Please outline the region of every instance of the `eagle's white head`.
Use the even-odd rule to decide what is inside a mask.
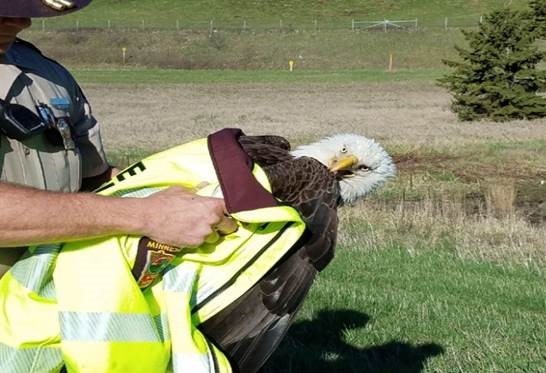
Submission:
[[[356,134],[338,134],[308,145],[301,145],[291,152],[293,156],[298,157],[305,156],[317,159],[335,173],[339,180],[341,191],[341,197],[344,203],[351,203],[367,194],[395,175],[396,169],[391,158],[381,145],[371,139]]]

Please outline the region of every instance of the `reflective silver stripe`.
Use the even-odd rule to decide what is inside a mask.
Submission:
[[[160,336],[161,341],[163,341],[170,340],[170,336],[168,319],[166,314],[162,314],[153,317],[153,320]]]
[[[60,250],[60,245],[44,245],[36,248],[30,256],[20,260],[12,267],[11,272],[12,276],[24,287],[36,293],[40,293],[42,288],[47,285],[51,277],[54,265],[58,254]]]
[[[159,316],[159,320],[148,314],[110,313],[86,312],[60,312],[59,317],[60,317],[61,339],[65,341],[97,341],[130,342],[163,342],[166,335],[163,322]]]
[[[209,364],[212,368],[212,372],[217,372],[219,369],[216,355],[215,354],[213,347],[210,341],[208,340],[206,340],[207,344],[207,349],[209,360]]]
[[[167,291],[180,293],[191,294],[190,306],[195,305],[195,293],[193,289],[197,276],[196,268],[180,265],[175,267],[169,267],[163,277],[163,289]],[[175,373],[187,372],[206,373],[212,373],[216,372],[216,364],[213,352],[207,343],[207,354],[201,354],[180,353],[176,352],[172,354],[172,368]]]
[[[189,372],[196,373],[204,373],[215,372],[214,367],[210,362],[211,362],[209,354],[204,354],[196,355],[198,354],[180,353],[173,353],[172,360],[172,368],[175,373]]]
[[[195,281],[197,276],[196,269],[192,267],[190,269],[183,264],[173,267],[172,266],[167,269],[163,277],[163,290],[173,292],[188,293],[192,292]]]
[[[23,348],[14,348],[1,343],[0,344],[0,372],[5,373],[44,373],[58,370],[63,364],[62,355],[60,349],[53,347]]]
[[[203,284],[199,289],[198,293],[196,296],[196,302],[191,304],[193,305],[192,306],[196,304],[200,304],[202,302],[218,290],[219,287],[208,284]]]
[[[148,187],[150,188],[132,189],[124,190],[113,192],[111,196],[124,197],[145,198],[151,195],[164,189],[165,188],[153,187]]]
[[[53,279],[51,277],[40,290],[38,293],[39,296],[48,300],[52,301],[56,301],[56,291]]]

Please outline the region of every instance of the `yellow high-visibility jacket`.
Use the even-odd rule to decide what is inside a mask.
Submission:
[[[171,371],[178,372],[232,372],[225,356],[195,328],[231,303],[257,282],[290,248],[303,233],[305,226],[297,212],[289,206],[276,205],[268,191],[270,186],[262,169],[245,161],[236,144],[237,130],[223,130],[204,139],[197,140],[151,156],[121,172],[113,181],[103,187],[99,193],[106,195],[145,197],[168,186],[177,185],[196,190],[199,194],[212,196],[221,188],[231,215],[238,221],[239,229],[214,244],[204,244],[196,249],[186,249],[171,262],[151,285],[142,290],[131,272],[136,259],[140,237],[122,236],[31,247],[26,255],[0,281],[0,373],[58,372],[64,364],[69,372],[89,372],[150,373]],[[238,182],[245,179],[250,182],[258,181],[254,187],[237,189]],[[243,175],[232,175],[220,169],[227,167]]]

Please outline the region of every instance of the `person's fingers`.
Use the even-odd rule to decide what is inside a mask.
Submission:
[[[209,244],[213,244],[217,242],[218,241],[220,237],[218,232],[214,231],[211,233],[206,237],[204,242]]]
[[[238,230],[238,226],[236,222],[233,218],[224,215],[220,221],[216,224],[213,227],[213,229],[222,235],[227,235],[235,232]]]
[[[229,212],[227,210],[224,199],[219,199],[218,197],[218,199],[220,202],[223,214],[226,216],[229,216]]]
[[[143,218],[144,223],[143,234],[155,240],[181,247],[195,247],[200,245],[204,242],[213,243],[217,241],[220,235],[227,235],[236,231],[239,227],[235,221],[224,213],[225,205],[224,199],[200,196],[180,187],[171,187],[145,198],[149,206],[144,210],[148,213]]]

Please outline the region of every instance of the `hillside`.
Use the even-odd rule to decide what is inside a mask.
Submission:
[[[96,0],[83,11],[67,16],[49,19],[35,20],[32,29],[22,36],[39,45],[48,55],[75,67],[133,67],[190,69],[285,70],[289,60],[294,60],[297,70],[337,70],[387,69],[391,53],[393,70],[408,69],[445,69],[441,59],[457,58],[453,46],[466,44],[459,29],[473,27],[479,23],[481,15],[503,5],[504,1],[457,0],[453,1],[424,0],[380,1],[317,1],[305,0],[289,1],[255,0],[182,1],[166,0]],[[416,20],[405,24],[378,24],[358,22],[386,20]],[[511,7],[526,6],[525,0],[513,0]]]
[[[326,25],[349,25],[352,20],[417,19],[424,25],[443,26],[445,17],[452,18],[453,22],[478,20],[479,16],[506,3],[504,0],[458,0],[450,1],[428,0],[387,0],[381,1],[365,0],[361,1],[353,0],[338,1],[326,0],[297,0],[293,1],[259,0],[218,0],[214,1],[184,0],[95,0],[87,9],[72,16],[62,18],[62,22],[73,22],[76,18],[83,24],[104,24],[109,20],[114,24],[144,24],[159,26],[175,25],[177,21],[182,25],[207,25],[211,19],[218,24],[236,25],[246,20],[251,27],[278,26],[280,19],[287,24],[301,25],[316,22]],[[511,7],[524,7],[527,1],[513,0]]]

